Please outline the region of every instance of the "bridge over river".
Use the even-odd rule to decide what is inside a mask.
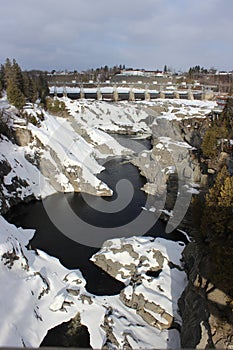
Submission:
[[[66,96],[73,100],[81,99],[86,98],[84,99],[106,100],[115,102],[124,100],[131,101],[140,100],[144,100],[148,101],[159,98],[165,98],[188,99],[192,100],[195,99],[200,100],[204,100],[209,99],[213,97],[213,92],[209,90],[206,90],[203,88],[199,90],[185,89],[178,89],[178,87],[172,86],[157,86],[154,88],[143,86],[139,87],[130,85],[126,86],[118,85],[103,85],[103,84],[94,86],[89,84],[83,84],[78,86],[69,86],[65,85],[63,86],[50,86],[50,96],[54,96],[61,97]]]

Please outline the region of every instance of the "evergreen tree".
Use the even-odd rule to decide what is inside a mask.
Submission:
[[[41,74],[40,74],[36,82],[37,97],[40,98],[42,103],[45,104],[46,104],[46,98],[49,94],[49,90],[47,80],[45,75]]]
[[[209,275],[211,282],[217,286],[217,287],[233,297],[233,287],[232,283],[233,277],[232,261],[233,251],[233,218],[232,214],[233,206],[233,176],[227,176],[222,186],[215,205],[207,208],[204,212],[203,220],[207,222],[207,225],[201,227],[205,229],[205,234],[208,238],[209,244],[208,248],[211,260]]]
[[[221,239],[228,236],[230,229],[233,233],[233,224],[232,210],[233,206],[233,179],[227,169],[225,165],[218,174],[214,185],[209,191],[206,196],[206,200],[205,207],[202,219],[201,228],[202,236],[207,238],[208,241],[212,242]]]
[[[221,140],[222,140],[228,137],[228,130],[224,125],[220,126],[214,125],[205,133],[202,143],[201,148],[204,156],[205,156],[209,158],[214,158],[218,156],[219,152],[223,151],[222,150]]]
[[[24,93],[24,81],[22,72],[20,67],[16,61],[17,60],[13,59],[12,70],[12,78],[18,89],[23,93]]]
[[[0,95],[1,95],[3,90],[5,89],[4,74],[4,67],[5,66],[1,65],[0,70]]]
[[[15,106],[15,107],[20,109],[24,106],[25,102],[25,98],[23,94],[17,86],[13,80],[9,80],[7,86],[7,97],[10,103]]]
[[[225,165],[218,174],[213,187],[209,191],[207,195],[200,226],[200,236],[205,243],[210,259],[210,263],[208,269],[208,279],[219,288],[233,297],[233,288],[232,284],[233,276],[232,262],[233,250],[233,177],[228,171]],[[212,127],[207,131],[203,140],[202,147],[203,154],[209,157],[216,157],[220,149],[222,140],[231,137],[232,128],[233,100],[229,99],[219,119],[213,123]]]
[[[201,147],[202,151],[204,156],[211,158],[212,158],[216,157],[218,153],[217,146],[217,134],[216,130],[208,130],[205,134]]]
[[[0,99],[2,97],[3,87],[1,79],[0,80]]]
[[[223,119],[227,118],[231,119],[233,116],[233,98],[228,98],[226,101],[226,103],[223,110],[221,114],[221,116]]]
[[[11,78],[12,80],[12,64],[9,58],[7,58],[4,66],[4,76],[5,84],[7,87],[7,83]]]
[[[233,137],[233,98],[228,98],[219,119],[219,123],[224,126],[227,131],[227,138],[230,139]]]
[[[22,108],[25,102],[25,98],[23,92],[23,78],[21,70],[19,66],[15,60],[13,60],[13,65],[11,62],[9,58],[7,58],[4,67],[4,78],[7,95],[9,102],[18,108]]]
[[[227,208],[229,207],[233,208],[233,176],[227,176],[225,180],[223,185],[221,187],[220,194],[218,200],[218,205],[221,207]]]
[[[45,102],[46,98],[49,94],[49,90],[48,85],[47,78],[46,74],[39,71],[23,72],[18,64],[14,58],[11,64],[10,58],[7,58],[5,64],[1,66],[0,73],[0,94],[3,89],[6,90],[8,99],[10,103],[21,109],[26,100],[34,102],[39,98],[43,104]]]
[[[218,199],[220,195],[221,189],[225,182],[226,178],[230,177],[230,175],[226,165],[224,165],[221,170],[218,174],[216,178],[215,182],[212,188],[210,188],[208,193],[206,196],[206,206],[210,207],[215,206],[218,204]]]
[[[31,76],[28,72],[24,72],[23,74],[24,86],[24,94],[30,102],[35,102],[37,98],[37,91],[36,82],[34,78],[33,80]]]

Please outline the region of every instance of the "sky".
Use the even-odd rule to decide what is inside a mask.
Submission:
[[[22,69],[63,70],[75,70],[79,71],[106,65],[111,66],[123,64],[127,67],[151,69],[163,69],[165,64],[174,71],[178,72],[187,70],[191,66],[199,65],[208,68],[214,67],[220,70],[233,70],[233,0],[99,0],[0,0],[0,63],[4,63],[7,57],[16,59]]]

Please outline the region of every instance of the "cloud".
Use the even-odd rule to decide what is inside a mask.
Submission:
[[[49,69],[75,69],[79,70],[106,64],[111,65],[123,63],[129,66],[151,68],[162,68],[165,63],[178,69],[186,69],[190,66],[198,64],[208,67],[213,66],[224,69],[233,69],[233,47],[232,38],[233,24],[232,20],[233,6],[232,0],[198,0],[194,1],[188,0],[139,0],[119,0],[115,2],[107,0],[68,0],[64,1],[50,0],[10,0],[2,3],[0,17],[0,30],[2,34],[0,39],[1,49],[0,62],[4,61],[6,57],[13,57],[26,69],[34,68]]]

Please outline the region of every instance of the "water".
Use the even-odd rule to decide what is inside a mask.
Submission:
[[[59,230],[51,221],[45,209],[42,201],[35,201],[30,203],[17,205],[7,215],[8,221],[24,228],[32,228],[36,229],[36,233],[30,243],[31,247],[40,249],[53,256],[57,257],[66,268],[73,269],[79,268],[87,281],[87,290],[92,293],[101,295],[108,294],[118,294],[124,285],[120,282],[111,277],[96,266],[89,260],[92,255],[98,251],[98,248],[91,247],[77,243],[70,239]],[[133,199],[128,207],[124,210],[115,214],[102,213],[91,208],[84,200],[81,193],[75,193],[63,194],[59,193],[51,196],[47,199],[52,207],[65,207],[67,201],[80,218],[89,223],[98,227],[109,228],[107,234],[112,227],[117,227],[126,223],[138,215],[141,210],[141,205],[144,205],[146,198],[144,193],[139,189],[145,184],[145,179],[140,176],[137,169],[133,165],[129,164],[120,165],[122,161],[118,160],[109,161],[109,168],[100,176],[104,179],[110,177],[108,183],[113,189],[118,178],[129,178],[135,187]],[[88,195],[89,201],[98,202],[98,197]],[[88,232],[83,232],[81,227],[77,227],[77,234],[84,235]],[[109,197],[105,200],[110,201],[115,198]]]
[[[42,201],[35,201],[25,204],[20,204],[10,210],[6,216],[8,221],[16,225],[25,228],[36,228],[36,232],[29,245],[34,249],[41,249],[50,255],[58,258],[64,266],[70,269],[74,269],[79,268],[87,281],[87,290],[97,295],[107,295],[118,294],[124,285],[107,274],[95,265],[89,260],[92,255],[98,251],[98,248],[86,246],[70,239],[59,230],[51,221],[45,209]],[[139,214],[146,200],[146,196],[140,189],[145,183],[145,179],[139,175],[138,170],[132,165],[128,163],[122,164],[122,159],[114,159],[105,164],[106,169],[99,177],[107,183],[114,191],[115,186],[119,179],[127,179],[133,184],[134,188],[133,198],[127,207],[119,212],[111,214],[98,211],[90,207],[85,201],[81,193],[71,193],[67,194],[59,193],[51,196],[46,199],[52,207],[65,207],[68,203],[81,219],[97,227],[108,228],[117,227],[125,224]],[[98,203],[101,198],[89,195],[87,195],[89,203]],[[105,200],[109,202],[114,201],[116,194],[112,197],[106,197]],[[86,232],[80,231],[80,234],[85,236]],[[129,139],[129,144],[132,146],[133,141]],[[83,229],[77,226],[77,231]],[[148,148],[150,143],[146,141]],[[145,148],[145,144],[141,147]]]
[[[13,208],[7,215],[7,220],[16,225],[25,228],[36,228],[36,233],[30,243],[30,246],[35,249],[41,249],[50,255],[58,258],[64,266],[70,269],[80,269],[87,282],[86,288],[91,293],[98,295],[111,295],[118,294],[124,288],[124,284],[116,280],[96,266],[89,260],[92,255],[98,251],[98,248],[88,246],[77,242],[69,238],[56,227],[51,221],[44,207],[42,201],[35,201],[27,204],[20,204]],[[112,159],[105,164],[106,169],[98,177],[110,186],[109,187],[115,190],[117,182],[122,179],[130,181],[133,188],[133,195],[128,205],[118,212],[108,213],[100,211],[90,207],[90,205],[96,205],[100,208],[111,204],[117,197],[116,193],[111,197],[101,198],[89,195],[85,197],[88,201],[89,205],[80,193],[63,194],[59,193],[49,197],[46,199],[52,207],[59,208],[63,212],[62,208],[68,204],[76,214],[79,217],[86,223],[93,225],[110,234],[112,230],[133,220],[139,216],[142,211],[141,207],[145,205],[147,197],[140,189],[145,184],[146,180],[139,173],[138,169],[123,159]],[[64,346],[67,339],[63,341],[61,336],[67,329],[67,324],[62,324],[50,331],[42,343],[43,346]],[[138,151],[151,148],[149,140],[134,140],[130,138],[121,136],[117,136],[118,141],[123,145]],[[159,220],[147,231],[147,235],[167,237],[165,233],[165,224]],[[81,326],[77,346],[82,347],[89,346],[88,332]],[[168,238],[175,240],[184,240],[182,233],[176,232]],[[84,236],[89,233],[84,231],[82,227],[77,227],[78,235]],[[74,345],[72,342],[68,344]]]
[[[98,248],[84,245],[78,240],[74,241],[61,232],[51,221],[46,211],[42,201],[34,201],[27,204],[20,204],[10,210],[6,216],[7,220],[17,226],[36,229],[36,233],[30,242],[30,246],[34,249],[41,249],[50,255],[58,258],[64,266],[70,269],[80,269],[87,282],[87,290],[91,293],[98,295],[109,295],[118,294],[124,285],[113,278],[89,261],[90,257],[98,251]],[[133,186],[133,195],[131,200],[128,205],[121,210],[113,213],[108,213],[93,209],[90,205],[97,205],[100,209],[104,202],[110,205],[116,198],[116,193],[111,197],[107,197],[103,198],[89,195],[85,195],[85,200],[81,193],[70,193],[68,194],[58,193],[47,198],[45,202],[55,209],[59,208],[60,212],[64,213],[68,202],[69,206],[83,222],[94,226],[96,230],[99,229],[103,232],[103,241],[113,236],[116,236],[120,226],[125,225],[137,218],[142,212],[142,207],[146,204],[147,196],[140,189],[145,184],[146,180],[139,173],[138,169],[129,163],[125,163],[123,159],[112,159],[105,164],[106,170],[101,173],[99,177],[105,182],[114,190],[117,184],[120,179],[128,180]],[[168,237],[165,233],[165,225],[160,219],[144,232],[151,236],[157,236]],[[77,232],[77,237],[86,237],[89,232],[88,225],[82,227],[78,226],[75,228]],[[184,240],[182,234],[175,232],[168,238],[175,240]],[[136,143],[145,149],[145,147],[149,148],[150,144],[148,140],[136,141]],[[121,137],[127,143],[132,147],[135,141],[130,138]],[[126,236],[135,234],[135,232],[125,233]],[[153,219],[153,213],[148,213]],[[89,204],[85,203],[87,198]]]
[[[151,143],[149,138],[140,138],[135,136],[131,137],[133,136],[122,135],[114,134],[112,135],[111,136],[115,138],[117,142],[121,144],[123,146],[132,150],[136,153],[138,153],[144,150],[150,150],[152,147]]]

